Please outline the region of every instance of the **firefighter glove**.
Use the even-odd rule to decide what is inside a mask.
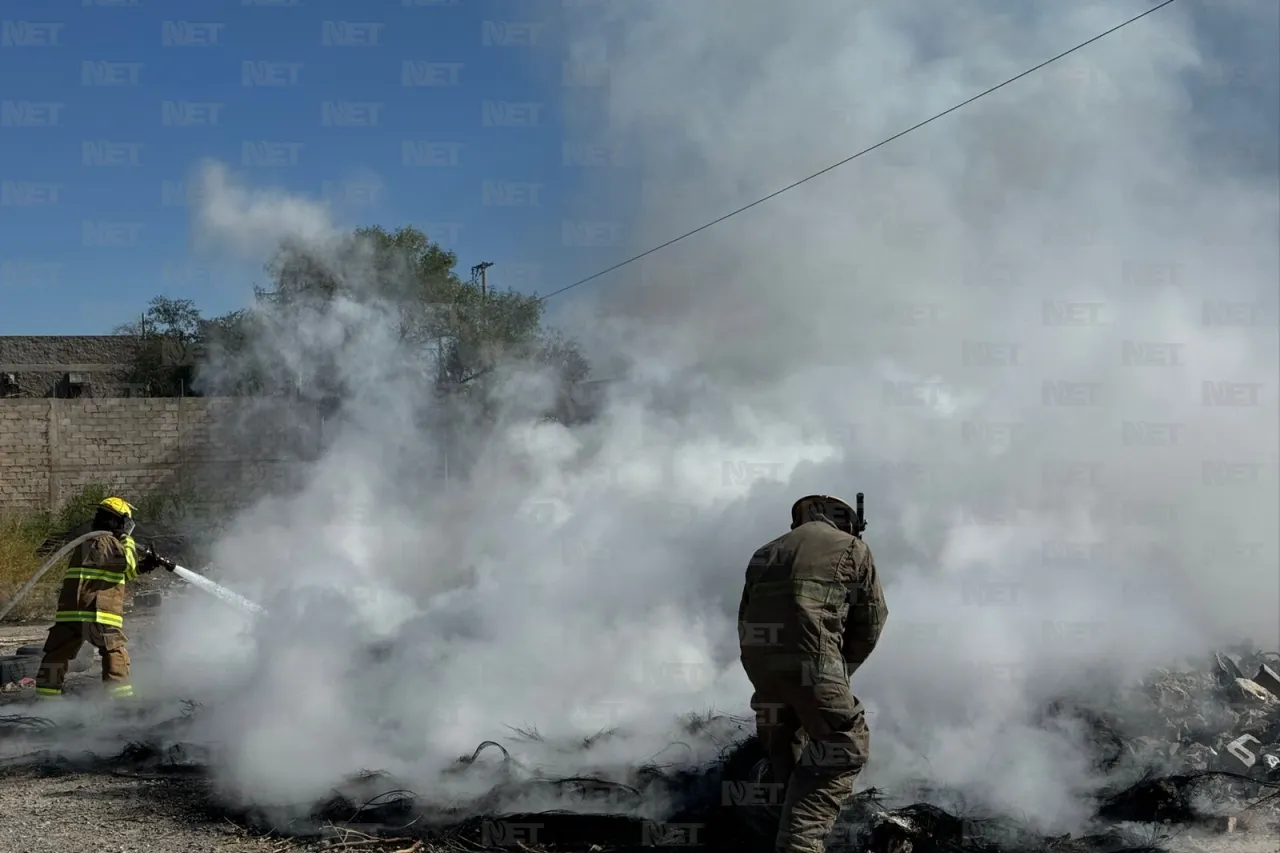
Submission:
[[[170,571],[174,569],[174,563],[171,561],[159,556],[153,549],[149,547],[138,567],[139,574],[145,574],[153,571],[157,568],[162,567]]]

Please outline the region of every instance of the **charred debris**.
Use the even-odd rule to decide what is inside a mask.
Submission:
[[[828,843],[829,853],[1132,853],[1164,850],[1185,831],[1280,833],[1280,654],[1237,649],[1212,654],[1202,668],[1157,671],[1101,710],[1059,700],[1043,710],[1042,725],[1068,722],[1085,733],[1094,764],[1109,784],[1095,793],[1094,823],[1087,834],[1054,838],[1037,835],[1018,821],[956,811],[957,792],[942,792],[910,805],[890,805],[887,792],[864,790],[847,806]],[[624,853],[658,848],[769,853],[777,810],[751,792],[764,780],[763,754],[746,719],[713,715],[687,719],[689,737],[710,738],[720,747],[719,758],[701,767],[647,766],[635,768],[626,783],[599,778],[541,778],[518,761],[519,741],[540,738],[535,732],[516,732],[507,747],[489,740],[456,761],[449,773],[478,774],[490,789],[476,800],[439,807],[378,772],[363,772],[327,801],[291,812],[286,834],[317,849],[406,850],[507,850]],[[62,727],[36,716],[0,712],[0,739],[25,745],[0,761],[0,774],[104,772],[185,782],[203,793],[201,808],[209,817],[280,834],[281,811],[221,806],[202,784],[206,769],[200,750],[183,742],[183,729],[201,709],[191,704],[179,717],[137,730],[134,741],[114,756],[66,755],[56,749]],[[564,808],[513,813],[508,804],[553,799]],[[655,801],[672,804],[659,816],[647,810]],[[584,750],[608,732],[577,745]]]

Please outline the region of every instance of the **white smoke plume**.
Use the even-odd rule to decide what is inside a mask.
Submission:
[[[195,248],[209,253],[228,248],[245,259],[263,260],[278,247],[283,239],[289,238],[312,242],[325,242],[336,236],[327,205],[271,188],[249,188],[237,182],[226,164],[211,160],[201,163],[197,173],[200,198],[194,209],[193,233]]]
[[[510,378],[501,427],[467,482],[432,480],[439,444],[412,399],[414,357],[399,350],[388,309],[375,300],[343,302],[339,316],[282,332],[268,347],[305,379],[320,355],[345,347],[336,368],[359,389],[349,416],[296,495],[259,504],[238,518],[218,549],[219,578],[272,611],[259,625],[197,598],[174,617],[161,641],[168,689],[219,697],[202,718],[225,791],[250,801],[284,803],[319,797],[361,768],[384,768],[442,801],[479,790],[439,774],[479,742],[527,724],[551,739],[590,735],[610,724],[637,732],[582,756],[524,743],[520,759],[555,772],[706,755],[662,752],[677,714],[711,707],[745,714],[750,688],[736,665],[734,610],[750,552],[786,529],[791,500],[808,492],[867,493],[872,544],[891,613],[881,644],[852,685],[871,713],[872,759],[860,782],[902,790],[924,780],[1055,831],[1079,827],[1093,775],[1072,736],[1036,727],[1035,711],[1060,692],[1084,696],[1149,667],[1244,637],[1277,646],[1277,196],[1275,180],[1225,156],[1194,97],[1217,67],[1190,12],[1178,3],[1061,62],[829,174],[577,292],[561,317],[598,363],[625,365],[599,423],[574,430],[525,418],[542,400],[539,383]],[[1096,2],[1023,4],[712,0],[696,3],[602,4],[566,17],[578,38],[606,46],[611,85],[597,104],[576,103],[580,140],[623,149],[646,189],[636,206],[603,189],[583,215],[635,223],[632,248],[646,249],[886,137],[1117,23],[1141,5]],[[308,201],[238,187],[215,166],[198,223],[204,240],[261,254],[279,235],[324,241],[341,229]],[[1277,25],[1273,3],[1216,5],[1214,26],[1239,34]],[[368,649],[387,640],[389,658],[374,663]]]

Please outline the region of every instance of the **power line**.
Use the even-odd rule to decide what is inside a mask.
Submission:
[[[771,193],[685,233],[539,298],[541,302],[587,283],[663,249],[722,222],[846,164],[974,102],[1079,50],[1175,2],[1175,0],[1163,0],[1163,2],[1004,81],[873,145]]]

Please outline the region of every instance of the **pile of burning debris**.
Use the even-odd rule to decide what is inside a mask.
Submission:
[[[1179,765],[1185,773],[1211,769],[1239,772],[1280,782],[1280,654],[1252,652],[1243,647],[1233,655],[1230,651],[1214,654],[1212,668],[1195,672],[1159,672],[1142,685],[1151,707],[1164,721],[1163,731],[1154,731],[1131,744],[1136,752],[1162,756]]]
[[[1108,785],[1094,793],[1094,821],[1084,836],[1044,837],[1018,822],[976,813],[957,815],[958,792],[939,791],[914,804],[890,806],[888,792],[862,791],[844,811],[828,844],[829,853],[933,853],[939,851],[978,853],[1133,853],[1165,850],[1187,829],[1280,835],[1280,655],[1239,648],[1210,655],[1207,665],[1185,671],[1161,670],[1097,710],[1062,701],[1044,710],[1045,725],[1070,719],[1092,744],[1094,764]],[[747,719],[714,717],[689,719],[689,734],[721,745],[720,759],[701,767],[639,767],[623,782],[588,776],[551,780],[523,766],[507,747],[490,741],[459,761],[452,772],[477,775],[489,792],[473,801],[435,808],[383,775],[366,773],[325,803],[303,809],[286,834],[342,848],[357,837],[366,848],[381,839],[398,848],[489,850],[525,849],[616,853],[674,847],[741,853],[770,851],[777,814],[769,799],[751,796],[752,786],[763,786],[767,766]],[[153,775],[200,772],[200,751],[183,745],[181,720],[144,730],[127,750],[95,765],[112,771]],[[28,717],[0,717],[0,728],[46,745],[22,759],[84,772],[90,766],[56,755],[56,731]],[[279,822],[256,810],[231,812],[210,806],[210,814],[280,833]],[[512,814],[509,804],[541,800],[553,793],[565,809]],[[639,817],[656,798],[678,805],[659,821]],[[0,760],[1,768],[18,760]]]
[[[1186,670],[1157,670],[1127,692],[1113,695],[1105,711],[1087,711],[1062,701],[1047,709],[1047,715],[1074,716],[1091,727],[1099,766],[1106,771],[1125,764],[1173,773],[1230,772],[1280,782],[1280,654],[1239,648],[1211,654],[1208,666]]]

